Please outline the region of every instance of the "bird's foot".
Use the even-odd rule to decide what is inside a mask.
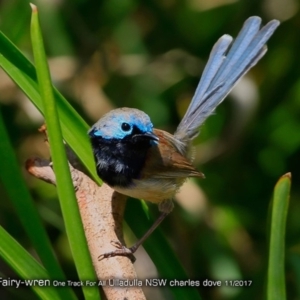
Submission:
[[[135,246],[128,248],[123,245],[118,241],[111,241],[111,243],[114,247],[118,248],[116,250],[104,253],[100,255],[99,254],[98,260],[100,261],[103,259],[118,256],[126,256],[130,259],[132,263],[134,263],[136,259],[134,255],[133,254],[137,249]]]

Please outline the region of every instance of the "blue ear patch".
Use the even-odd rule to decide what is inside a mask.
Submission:
[[[100,131],[98,130],[94,130],[93,133],[95,136],[101,136],[102,135]]]

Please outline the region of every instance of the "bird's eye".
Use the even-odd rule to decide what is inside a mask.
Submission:
[[[121,127],[123,131],[127,131],[125,132],[130,131],[131,127],[128,123],[122,123]]]

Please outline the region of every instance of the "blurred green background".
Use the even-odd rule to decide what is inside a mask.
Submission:
[[[277,178],[290,171],[293,181],[286,237],[286,274],[288,299],[300,299],[300,205],[299,201],[300,155],[300,35],[299,1],[291,0],[240,1],[228,0],[146,0],[142,1],[126,0],[120,1],[72,0],[34,1],[39,8],[42,26],[52,77],[55,84],[88,123],[92,124],[106,112],[115,107],[125,106],[138,108],[148,113],[156,127],[174,132],[191,99],[212,46],[219,37],[226,33],[235,36],[248,16],[255,15],[262,17],[264,24],[275,17],[283,22],[268,44],[269,51],[254,69],[240,82],[238,86],[201,129],[201,134],[195,143],[196,147],[195,164],[207,177],[200,181],[189,180],[180,191],[175,209],[161,226],[191,278],[196,279],[227,280],[238,279],[252,280],[252,286],[244,288],[229,288],[224,285],[220,288],[199,288],[202,299],[263,299],[267,260],[267,227],[268,207]],[[25,159],[34,156],[49,157],[49,153],[37,129],[43,122],[43,118],[4,72],[0,69],[0,106],[8,130],[26,180],[47,229],[56,252],[69,278],[74,278],[75,270],[67,243],[55,188],[29,176],[24,169]],[[29,26],[31,10],[26,0],[2,0],[0,4],[0,29],[32,60]],[[17,218],[0,181],[0,224],[30,251],[30,244]],[[156,269],[142,249],[137,255],[136,268],[141,278],[157,277]],[[24,294],[15,293],[8,289],[0,288],[1,299],[24,299]],[[171,297],[161,289],[146,290],[150,298],[163,299]],[[17,276],[0,260],[0,276]],[[128,243],[134,241],[128,229]],[[151,205],[152,213],[157,213],[155,206]]]

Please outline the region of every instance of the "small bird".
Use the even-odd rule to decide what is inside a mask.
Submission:
[[[199,133],[199,129],[203,123],[214,111],[232,89],[239,79],[263,57],[267,50],[266,43],[279,25],[279,21],[273,20],[260,29],[261,21],[259,17],[254,16],[247,19],[243,27],[234,42],[232,37],[224,34],[214,45],[198,86],[187,111],[174,134],[174,135],[159,129],[155,129],[148,115],[142,111],[132,108],[121,108],[115,109],[106,114],[92,126],[88,133],[90,138],[96,165],[97,173],[101,179],[119,193],[135,198],[143,199],[157,204],[161,215],[143,237],[131,248],[127,248],[118,242],[115,243],[117,250],[101,255],[101,259],[117,255],[132,255],[136,250],[161,222],[172,210],[174,197],[185,180],[190,177],[204,178],[204,175],[193,167],[191,153],[192,141]]]

